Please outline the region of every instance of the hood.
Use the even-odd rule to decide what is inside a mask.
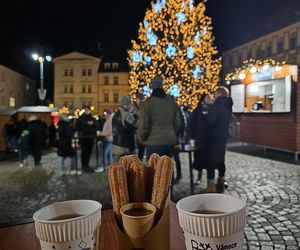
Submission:
[[[232,98],[230,97],[219,97],[216,101],[216,103],[223,106],[227,109],[232,109],[233,103]]]

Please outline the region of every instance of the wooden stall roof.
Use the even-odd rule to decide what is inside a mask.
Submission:
[[[58,110],[58,108],[50,108],[47,106],[24,106],[16,111],[19,113],[44,113],[57,112]]]
[[[0,109],[0,115],[3,116],[10,116],[16,114],[17,111],[14,109],[10,109],[6,108],[8,109]]]

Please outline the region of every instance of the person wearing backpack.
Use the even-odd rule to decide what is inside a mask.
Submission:
[[[113,139],[113,146],[112,150],[114,157],[114,162],[118,161],[121,156],[127,155],[135,153],[135,132],[137,128],[137,123],[138,119],[137,115],[133,112],[130,98],[127,96],[123,96],[120,103],[120,106],[117,111],[113,117],[112,121]]]

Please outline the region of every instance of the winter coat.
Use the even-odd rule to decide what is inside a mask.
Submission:
[[[58,138],[59,136],[58,145],[58,156],[67,157],[71,157],[75,155],[75,151],[73,147],[72,146],[72,139],[74,135],[75,131],[75,130],[69,123],[69,122],[62,120],[60,120],[58,124]]]
[[[30,143],[31,147],[38,147],[43,148],[46,138],[46,134],[47,132],[44,124],[41,120],[37,119],[29,122],[29,133]]]
[[[103,128],[100,135],[104,137],[103,140],[106,141],[111,141],[109,142],[113,141],[112,123],[113,114],[111,114],[106,120],[104,123]]]
[[[131,112],[127,110],[126,111],[123,107],[119,107],[117,112],[114,115],[112,119],[113,141],[113,145],[118,146],[122,148],[126,148],[130,150],[134,150],[135,146],[135,131],[137,127],[137,116]]]
[[[202,102],[198,104],[197,108],[193,111],[188,120],[188,122],[187,135],[188,139],[194,139],[196,142],[196,147],[200,149],[205,147],[205,143],[207,138],[207,117],[209,110],[210,107],[205,104],[205,103]]]
[[[139,128],[138,134],[140,139],[144,145],[175,145],[177,141],[177,136],[179,132],[180,128],[180,115],[176,103],[160,89],[154,89],[152,96],[142,103],[140,107]]]
[[[78,132],[80,136],[96,136],[96,134],[99,129],[99,128],[98,124],[96,120],[91,114],[87,115],[84,112],[78,119],[76,123],[76,129]]]
[[[216,164],[223,163],[225,159],[225,155],[226,145],[228,139],[229,133],[229,124],[231,119],[233,102],[231,97],[219,97],[212,106],[208,114],[207,120],[209,137],[208,144],[209,159],[212,164]]]

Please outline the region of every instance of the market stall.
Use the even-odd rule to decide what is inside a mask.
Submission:
[[[298,86],[298,66],[294,65],[287,65],[283,62],[279,63],[271,59],[263,61],[253,61],[255,60],[246,61],[244,65],[233,73],[227,75],[226,79],[227,83],[231,85],[231,94],[234,104],[233,111],[240,121],[240,136],[241,142],[258,145],[268,148],[278,149],[295,153],[295,160],[298,160],[298,155],[300,152],[300,101],[300,89]]]

